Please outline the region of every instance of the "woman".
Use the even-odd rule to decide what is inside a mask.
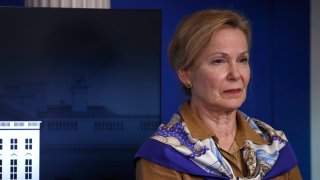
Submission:
[[[180,80],[192,98],[179,108],[179,113],[174,115],[168,124],[162,124],[153,136],[145,142],[136,155],[136,179],[252,179],[302,179],[299,171],[294,153],[284,134],[276,130],[259,120],[252,118],[237,110],[245,100],[250,77],[249,54],[251,33],[248,20],[239,14],[229,10],[205,10],[196,13],[184,19],[177,29],[169,48],[169,57],[171,65],[176,71]]]

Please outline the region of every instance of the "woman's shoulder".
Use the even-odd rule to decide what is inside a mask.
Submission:
[[[262,120],[249,116],[243,112],[239,111],[239,112],[243,117],[243,119],[245,119],[248,125],[252,127],[256,133],[258,133],[262,138],[268,142],[270,142],[276,139],[279,140],[288,142],[286,141],[288,141],[283,131],[274,129],[273,127]]]

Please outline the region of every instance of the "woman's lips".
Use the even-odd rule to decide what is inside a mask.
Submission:
[[[223,91],[224,93],[231,94],[237,94],[241,92],[241,89],[239,88],[237,89],[230,89]]]

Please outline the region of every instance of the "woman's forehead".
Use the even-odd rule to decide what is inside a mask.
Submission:
[[[218,31],[212,35],[207,47],[205,51],[203,51],[208,53],[216,51],[223,53],[224,50],[234,49],[238,49],[240,51],[245,52],[243,51],[248,51],[248,41],[245,35],[241,30],[237,29],[226,28]]]

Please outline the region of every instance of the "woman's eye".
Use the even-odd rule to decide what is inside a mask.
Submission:
[[[246,63],[244,64],[248,63],[249,59],[247,58],[242,58],[238,61],[241,63]]]
[[[220,64],[224,63],[224,60],[222,59],[216,59],[212,61],[212,64]]]

